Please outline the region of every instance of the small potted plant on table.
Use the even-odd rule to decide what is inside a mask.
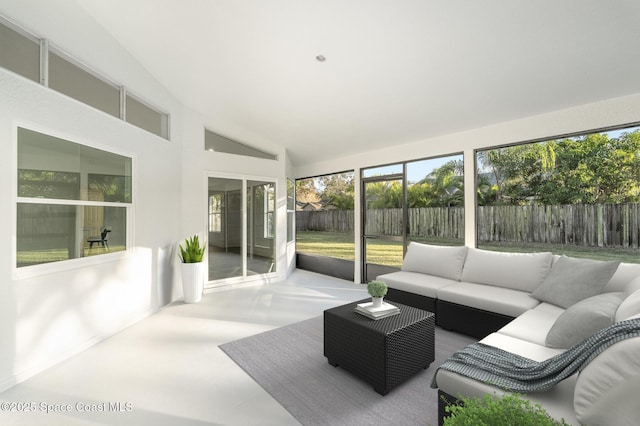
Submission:
[[[205,265],[203,261],[205,250],[205,244],[200,246],[198,235],[194,235],[193,237],[185,239],[185,246],[179,245],[180,252],[179,256],[182,263],[181,270],[184,298],[185,303],[196,303],[201,300],[204,286],[205,274]]]
[[[385,282],[376,280],[369,282],[367,288],[368,292],[372,297],[372,308],[378,308],[382,306],[383,298],[387,294],[388,288]]]

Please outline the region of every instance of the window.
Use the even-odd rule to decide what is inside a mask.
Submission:
[[[40,45],[37,38],[33,37],[0,19],[0,60],[0,66],[8,69],[27,78],[36,82],[40,82]]]
[[[127,122],[166,139],[169,139],[168,118],[168,114],[159,111],[129,94],[126,95],[125,119]]]
[[[276,160],[277,156],[257,149],[205,129],[205,150],[253,157]]]
[[[82,67],[75,61],[68,57],[63,53],[54,49],[50,49],[48,63],[49,67],[48,72],[48,83],[49,87],[55,90],[109,114],[115,117],[120,117],[120,89],[115,85],[97,77],[95,73],[89,71]]]
[[[268,185],[264,187],[262,196],[264,205],[264,238],[275,238],[275,187],[272,185]]]
[[[462,155],[454,155],[415,161],[407,163],[407,177],[408,241],[415,241],[429,244],[446,245],[464,245],[464,168]]]
[[[295,222],[295,184],[294,180],[287,178],[287,243],[294,241],[295,235],[295,228],[294,230]]]
[[[223,193],[215,193],[209,195],[209,232],[213,232],[218,233],[222,232],[222,222],[223,200]]]
[[[301,179],[296,180],[295,192],[296,202],[295,208],[296,236],[296,249],[298,253],[324,256],[353,261],[355,260],[354,228],[354,171],[345,172]]]
[[[18,268],[22,267],[123,251],[127,249],[127,226],[132,204],[132,159],[20,127],[17,132],[18,138],[16,264]]]
[[[477,247],[501,251],[551,251],[558,254],[599,259],[616,258],[628,262],[640,263],[640,126],[622,129],[575,135],[477,152]]]
[[[49,41],[31,34],[14,24],[0,17],[0,67],[3,67],[93,107],[166,139],[169,139],[169,115],[157,109],[128,93],[126,89],[98,73],[58,48],[50,46]]]

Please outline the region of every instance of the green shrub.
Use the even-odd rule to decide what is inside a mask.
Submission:
[[[485,394],[484,399],[460,397],[461,405],[449,405],[444,409],[450,416],[444,419],[443,425],[448,426],[543,426],[568,425],[564,420],[558,421],[550,417],[544,409],[538,404],[534,404],[516,394],[507,394],[501,397]]]
[[[194,236],[185,240],[185,247],[179,244],[180,252],[179,256],[182,263],[195,263],[202,262],[204,256],[205,250],[205,244],[203,244],[201,248],[198,236],[194,234]]]
[[[368,283],[367,289],[369,294],[373,297],[383,297],[387,294],[388,288],[386,284],[382,281],[372,281]]]

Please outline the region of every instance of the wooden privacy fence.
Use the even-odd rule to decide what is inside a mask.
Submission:
[[[319,231],[342,232],[353,232],[354,226],[354,210],[325,210],[321,211],[296,211],[296,231]]]
[[[464,238],[464,208],[414,208],[409,210],[409,225],[412,236],[423,237]],[[354,211],[328,210],[324,211],[296,211],[296,230],[303,231],[354,232]],[[402,235],[403,230],[402,209],[394,208],[390,209],[371,209],[367,211],[366,233],[372,235],[383,235],[398,236]]]
[[[590,246],[613,246],[638,248],[640,240],[640,204],[595,204],[590,205],[490,206],[479,207],[476,218],[479,242],[525,242]]]
[[[628,247],[633,248],[640,248],[640,204],[552,205],[508,206],[488,206],[478,207],[476,217],[478,242],[517,242],[594,246]],[[412,237],[464,238],[464,209],[459,207],[447,208],[409,208],[409,227]],[[328,211],[308,211],[296,212],[296,230],[301,231],[354,232],[354,211],[326,210]],[[401,236],[403,227],[402,209],[378,209],[367,211],[366,229],[368,234],[389,235]]]

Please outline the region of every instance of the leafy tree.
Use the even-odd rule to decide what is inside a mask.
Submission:
[[[623,203],[640,201],[638,188],[640,183],[640,132],[626,133],[617,138],[610,139],[606,134],[590,134],[580,140],[566,139],[557,143],[559,160],[554,172],[541,187],[541,201],[546,204],[597,203]]]
[[[511,204],[516,205],[527,204],[538,197],[538,191],[542,182],[555,165],[556,155],[553,144],[546,143],[521,145],[484,151],[483,155],[479,157],[494,179],[496,187],[495,203],[500,204]]]
[[[546,204],[564,204],[623,203],[640,201],[640,130],[629,133],[624,133],[616,138],[611,138],[606,134],[590,134],[578,139],[568,138],[564,140],[522,145],[485,151],[478,154],[478,159],[486,173],[478,176],[478,201],[480,205],[495,204],[511,204],[516,205],[533,203]]]
[[[295,191],[296,197],[296,201],[305,203],[312,202],[320,202],[320,197],[316,188],[315,183],[313,178],[309,178],[307,179],[300,179],[296,181],[296,187]]]
[[[399,181],[383,181],[371,183],[367,186],[366,195],[366,208],[371,209],[398,208],[402,207],[403,197],[403,188]]]
[[[326,204],[331,205],[340,210],[354,210],[354,177],[353,173],[339,173],[318,178],[323,189],[321,196],[321,199],[328,200]]]

